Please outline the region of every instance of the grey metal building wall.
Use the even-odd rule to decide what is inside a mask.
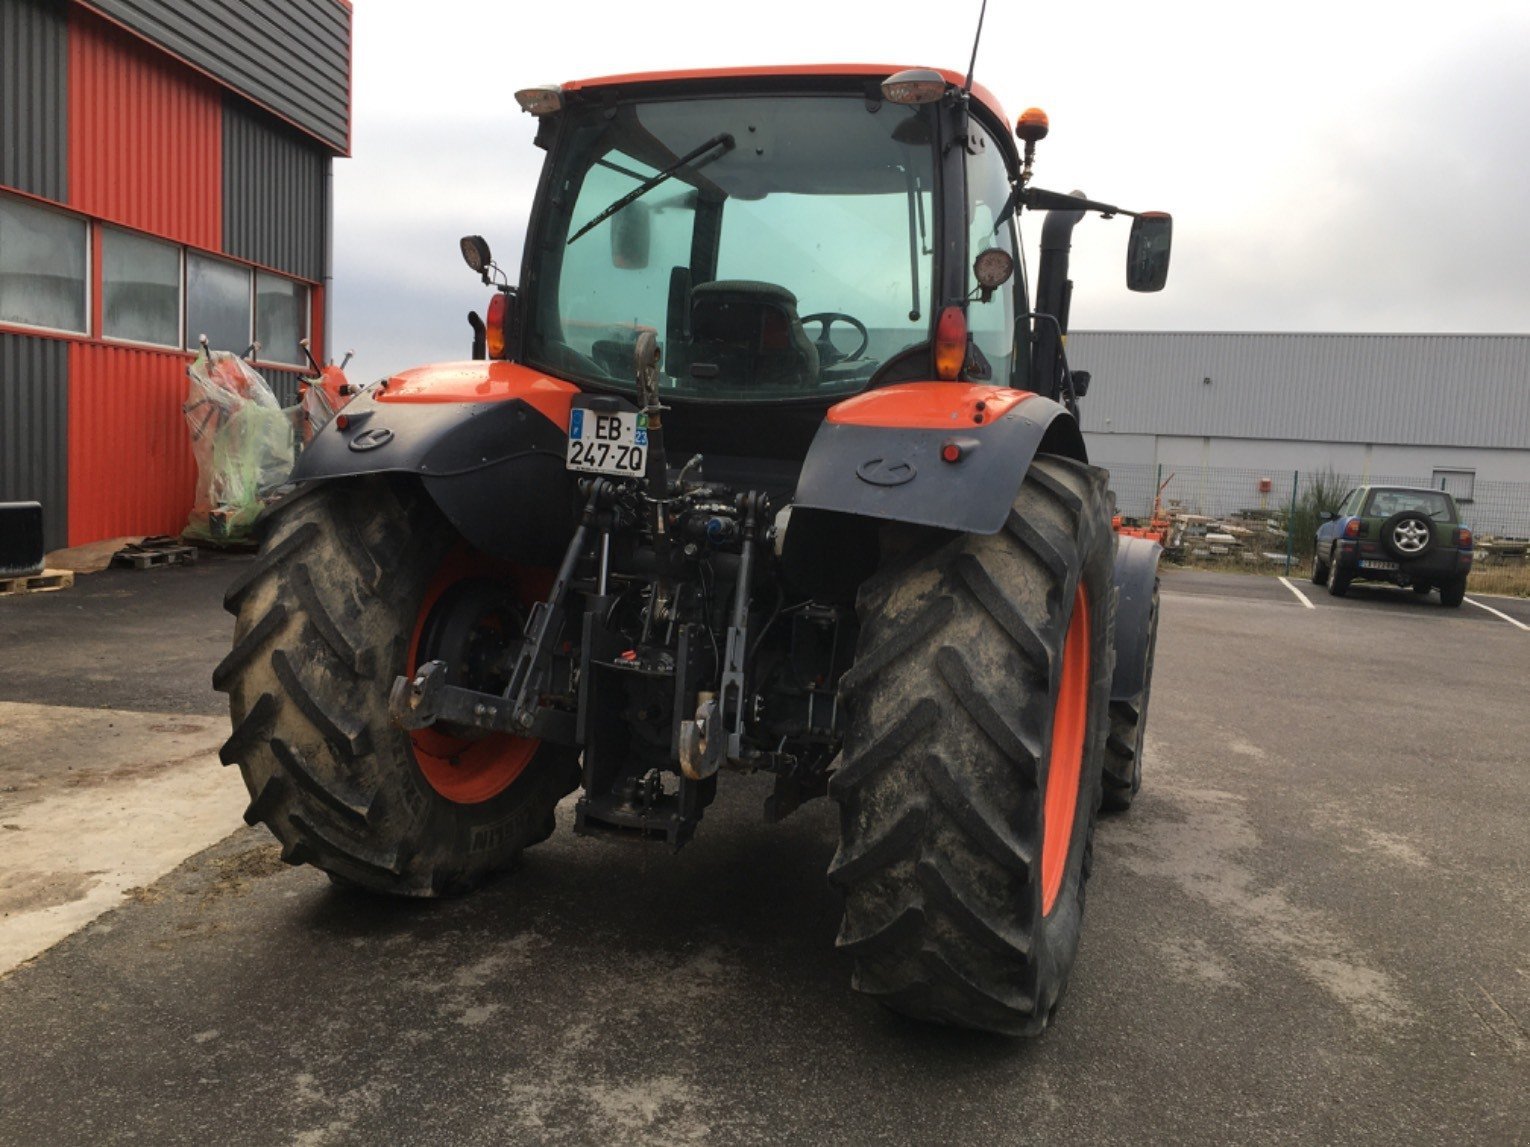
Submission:
[[[230,87],[308,131],[341,154],[349,151],[349,111],[351,11],[335,0],[84,0],[92,9],[174,52]]]
[[[1530,335],[1377,335],[1364,334],[1079,332],[1069,335],[1068,354],[1072,368],[1092,371],[1091,389],[1083,404],[1084,425],[1092,433],[1520,449],[1530,448]]]
[[[263,366],[260,372],[282,406],[290,406],[298,402],[299,382],[303,372],[282,370]]]
[[[38,501],[43,505],[45,546],[50,550],[66,544],[68,500],[67,458],[68,388],[68,343],[59,340],[0,333],[0,501]]]
[[[67,199],[67,24],[63,6],[43,0],[0,0],[0,184],[61,202]]]
[[[223,248],[226,253],[320,282],[325,274],[325,182],[331,158],[321,147],[232,95],[225,99],[223,113]]]

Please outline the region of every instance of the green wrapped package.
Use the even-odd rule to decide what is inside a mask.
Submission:
[[[277,487],[288,480],[294,461],[293,414],[280,406],[273,392],[258,372],[232,353],[215,351],[200,355],[186,368],[191,392],[183,408],[189,426],[198,472],[194,503],[184,536],[213,543],[239,543],[249,539],[252,525]]]

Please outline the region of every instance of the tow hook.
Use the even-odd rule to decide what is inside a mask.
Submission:
[[[679,754],[682,771],[686,778],[693,781],[700,781],[715,774],[720,766],[726,741],[722,727],[722,718],[714,692],[699,692],[698,697],[699,702],[694,719],[682,722],[679,737]]]

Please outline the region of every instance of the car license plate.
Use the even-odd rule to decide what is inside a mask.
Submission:
[[[630,477],[643,475],[645,469],[648,443],[647,415],[633,412],[601,412],[578,407],[571,409],[566,464],[568,470]]]
[[[1359,563],[1360,568],[1385,571],[1395,571],[1399,568],[1398,563],[1389,561],[1371,560],[1361,560]]]

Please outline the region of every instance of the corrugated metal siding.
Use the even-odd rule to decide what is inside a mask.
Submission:
[[[45,545],[49,550],[66,545],[68,503],[67,434],[69,401],[67,343],[59,340],[0,333],[0,501],[38,501],[43,505]]]
[[[294,370],[290,371],[271,367],[262,367],[258,369],[261,376],[272,390],[281,406],[286,407],[293,406],[298,400],[298,387],[302,372]]]
[[[73,342],[69,351],[69,545],[112,537],[139,534],[178,534],[186,523],[194,495],[195,466],[182,409],[189,387],[184,370],[189,357],[178,353]]]
[[[1091,388],[1082,405],[1085,428],[1093,432],[1526,449],[1530,444],[1530,335],[1350,335],[1346,334],[1087,332],[1070,334],[1068,352],[1071,367],[1093,372]]]
[[[315,144],[256,109],[243,106],[238,97],[226,97],[223,112],[223,250],[229,254],[315,281],[323,279],[325,244],[325,180],[330,157]]]
[[[80,9],[72,9],[69,60],[69,203],[77,209],[165,237],[217,250],[221,242],[221,93],[213,84],[189,72],[129,35]]]
[[[37,0],[5,0],[0,5],[0,184],[61,202],[67,194],[66,153],[66,104],[67,30],[62,7]]]
[[[187,0],[85,0],[90,6],[202,69],[226,85],[285,118],[343,154],[349,151],[351,10],[335,0]]]

